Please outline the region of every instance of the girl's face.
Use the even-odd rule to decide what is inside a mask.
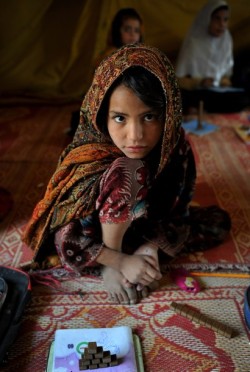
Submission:
[[[141,33],[141,25],[139,21],[139,20],[132,18],[126,18],[122,23],[120,30],[121,35],[121,39],[122,45],[132,44],[140,41]]]
[[[213,14],[211,18],[208,31],[209,31],[209,34],[215,37],[219,37],[224,33],[228,26],[229,16],[229,10],[219,10]]]
[[[159,118],[156,112],[142,102],[135,94],[132,90],[123,85],[119,85],[112,93],[110,99],[108,113],[107,126],[109,134],[113,142],[128,158],[135,159],[141,159],[145,158],[160,140],[163,132],[164,124]]]

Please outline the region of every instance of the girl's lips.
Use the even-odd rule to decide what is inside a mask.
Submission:
[[[147,147],[143,146],[131,146],[127,147],[127,150],[132,151],[140,151],[145,149]]]
[[[143,145],[135,145],[133,146],[125,146],[128,148],[134,148],[132,149],[137,148],[144,148],[147,146]]]

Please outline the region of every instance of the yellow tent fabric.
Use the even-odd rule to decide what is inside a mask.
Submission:
[[[182,41],[198,10],[202,7],[207,0],[80,0],[2,0],[0,4],[1,33],[0,44],[0,102],[4,103],[20,101],[65,102],[81,99],[90,84],[94,68],[94,60],[105,48],[112,19],[115,14],[120,8],[133,7],[140,13],[143,19],[145,32],[144,37],[146,43],[161,48],[174,63]],[[231,16],[229,28],[232,34],[235,52],[250,48],[250,0],[228,0],[231,7]]]

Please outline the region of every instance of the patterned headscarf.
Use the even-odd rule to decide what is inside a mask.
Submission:
[[[160,81],[166,97],[166,117],[162,141],[161,154],[156,176],[162,171],[168,162],[169,157],[178,142],[180,135],[180,127],[182,122],[180,93],[173,67],[164,53],[157,49],[143,44],[126,45],[101,62],[95,72],[92,84],[83,101],[81,108],[80,122],[73,141],[63,152],[60,158],[58,166],[48,185],[44,198],[38,203],[29,222],[25,233],[24,240],[33,250],[37,251],[49,233],[75,219],[86,216],[95,210],[95,202],[98,195],[99,182],[102,175],[107,168],[116,158],[124,155],[111,141],[109,137],[103,134],[97,126],[97,115],[103,100],[112,83],[128,68],[134,66],[141,66],[153,73]]]

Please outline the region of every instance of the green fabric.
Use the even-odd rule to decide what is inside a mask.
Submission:
[[[43,0],[1,0],[0,5],[1,30],[0,47],[0,101],[5,103],[16,101],[37,101],[62,102],[81,99],[91,82],[96,57],[105,49],[112,18],[119,9],[125,7],[133,7],[141,14],[144,24],[144,38],[146,42],[163,50],[174,64],[175,59],[184,36],[198,11],[205,1],[197,0],[190,1],[162,0],[151,1],[147,0]],[[250,47],[250,0],[230,0],[232,12],[229,28],[233,36],[235,51]]]

